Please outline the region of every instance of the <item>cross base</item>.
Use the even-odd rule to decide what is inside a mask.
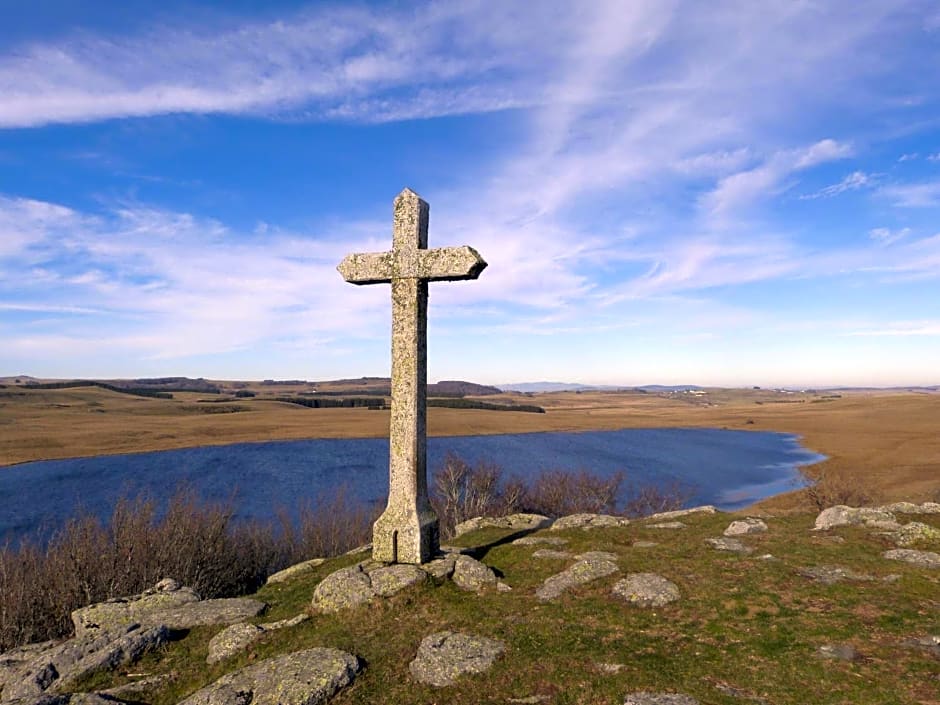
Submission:
[[[439,526],[436,514],[429,507],[423,511],[405,510],[401,508],[389,506],[374,524],[372,556],[374,560],[386,563],[422,564],[428,562],[439,553]]]

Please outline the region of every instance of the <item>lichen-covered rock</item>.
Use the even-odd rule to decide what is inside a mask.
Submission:
[[[461,555],[456,560],[452,578],[455,585],[464,590],[471,591],[479,591],[489,586],[495,586],[497,581],[495,573],[486,565],[468,556]]]
[[[315,589],[312,604],[314,608],[324,612],[334,612],[358,606],[367,602],[374,598],[376,594],[372,587],[371,579],[361,563],[334,572],[322,580]]]
[[[541,601],[549,601],[557,598],[570,588],[588,583],[617,572],[619,569],[616,563],[606,558],[589,558],[579,560],[564,571],[548,578],[536,591],[537,598]]]
[[[873,581],[874,577],[868,574],[856,573],[850,569],[839,566],[831,565],[821,565],[806,568],[799,570],[800,574],[810,579],[829,585],[845,580],[862,582],[863,581]]]
[[[54,695],[48,694],[9,701],[9,705],[122,705],[125,701],[106,693],[71,693]]]
[[[659,575],[652,573],[635,573],[628,576],[614,585],[612,591],[614,595],[637,607],[650,608],[656,608],[664,606],[680,598],[680,591],[674,583]]]
[[[911,522],[901,526],[894,534],[894,540],[899,546],[908,547],[924,543],[940,542],[940,530],[932,526],[919,522]]]
[[[75,610],[71,614],[76,637],[81,637],[89,632],[104,631],[136,624],[165,624],[167,622],[154,618],[154,614],[200,602],[200,597],[192,588],[180,586],[174,579],[164,579],[159,582],[156,587],[137,595],[112,599]]]
[[[429,635],[421,641],[416,657],[409,665],[409,670],[415,679],[422,683],[438,687],[453,685],[461,675],[483,673],[491,667],[496,658],[504,652],[505,646],[502,642],[484,637],[446,631]]]
[[[737,539],[724,537],[725,538],[711,538],[705,539],[705,543],[720,551],[748,554],[752,553],[753,549],[747,546]]]
[[[699,701],[692,697],[684,694],[662,693],[655,693],[642,691],[629,694],[625,697],[623,705],[699,705]]]
[[[384,597],[389,597],[409,586],[424,582],[428,579],[428,574],[417,566],[409,564],[394,564],[389,566],[377,569],[369,573],[372,588],[376,595]]]
[[[483,528],[498,528],[516,530],[535,530],[552,526],[552,519],[543,515],[522,513],[518,513],[501,517],[476,517],[463,522],[454,527],[454,536],[458,537],[466,533]]]
[[[536,545],[543,544],[559,546],[567,544],[568,540],[560,537],[556,537],[535,535],[522,537],[513,541],[513,545]]]
[[[922,649],[934,657],[940,659],[940,635],[931,635],[929,636],[908,639],[902,642],[902,646],[909,648]]]
[[[837,505],[821,511],[815,521],[814,530],[821,531],[841,526],[856,525],[863,525],[875,528],[895,529],[900,528],[893,513],[880,508],[854,508],[843,505]]]
[[[825,644],[818,648],[817,653],[822,657],[827,659],[853,661],[858,658],[858,654],[855,648],[849,644]]]
[[[940,554],[933,552],[908,549],[896,549],[883,552],[883,558],[905,562],[921,567],[930,568],[940,568]]]
[[[265,633],[264,628],[253,624],[242,623],[229,626],[211,639],[208,646],[208,653],[206,663],[211,664],[216,663],[241,652]]]
[[[767,524],[760,518],[749,517],[742,520],[733,521],[725,530],[723,534],[728,537],[763,533],[768,530]]]
[[[536,559],[559,560],[569,560],[574,558],[574,555],[570,552],[551,549],[540,549],[533,552],[532,557]]]
[[[351,683],[360,669],[359,660],[353,655],[336,649],[315,648],[268,659],[226,675],[182,701],[180,705],[314,705],[325,702],[342,688]]]
[[[880,510],[897,514],[940,514],[940,503],[934,502],[926,502],[921,504],[917,504],[909,502],[897,502],[891,504],[880,506]]]
[[[631,521],[624,517],[615,516],[603,514],[585,513],[580,513],[559,518],[551,526],[551,530],[560,530],[576,528],[587,529],[627,526]]]
[[[645,521],[660,521],[671,520],[698,514],[713,514],[717,512],[717,508],[711,505],[702,505],[696,507],[678,510],[662,512],[645,517]]]
[[[426,564],[422,564],[421,568],[431,577],[438,580],[443,580],[451,577],[453,573],[458,554],[451,554],[441,558],[435,559]]]
[[[260,615],[268,607],[265,603],[249,598],[234,598],[203,600],[189,587],[181,587],[174,579],[163,579],[155,588],[134,596],[113,599],[75,610],[71,615],[77,638],[96,633],[138,624],[144,627],[164,625],[171,629],[187,629],[199,626],[219,624],[232,624]]]
[[[119,627],[74,638],[39,651],[30,659],[20,662],[14,671],[7,675],[0,700],[7,701],[40,696],[47,692],[58,692],[73,682],[92,673],[135,662],[144,654],[167,642],[169,638],[169,630],[163,625],[144,629],[135,625],[129,628]]]
[[[267,577],[266,584],[278,584],[303,574],[308,573],[320,565],[325,562],[326,558],[314,558],[295,564],[273,574]]]

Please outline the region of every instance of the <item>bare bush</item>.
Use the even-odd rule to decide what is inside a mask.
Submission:
[[[880,498],[877,492],[867,483],[860,478],[842,470],[836,470],[829,468],[821,469],[817,467],[801,467],[800,472],[804,480],[808,483],[803,492],[806,499],[814,508],[820,511],[836,505],[844,505],[856,507],[871,506],[878,503]]]
[[[620,485],[624,476],[621,472],[609,477],[603,477],[583,470],[575,473],[555,470],[545,472],[540,475],[526,494],[524,503],[527,511],[543,514],[552,518],[577,513],[615,513],[617,509],[617,499]]]
[[[351,502],[347,496],[348,490],[344,486],[332,497],[319,497],[315,503],[302,505],[298,525],[293,522],[285,509],[278,511],[280,530],[278,568],[312,558],[337,556],[366,543],[371,539],[372,526],[384,502],[372,510],[361,504]]]
[[[662,486],[648,484],[637,487],[632,487],[622,511],[623,515],[633,518],[648,516],[653,514],[681,509],[690,501],[693,495],[690,489],[677,482]]]
[[[432,505],[438,516],[441,535],[445,537],[451,536],[456,525],[470,518],[480,516],[500,516],[517,511],[525,492],[525,486],[517,480],[503,481],[501,468],[493,464],[482,462],[475,466],[471,466],[456,455],[449,453],[440,469],[434,473],[430,497]]]

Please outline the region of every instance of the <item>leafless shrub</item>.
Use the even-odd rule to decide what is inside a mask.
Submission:
[[[610,477],[603,477],[583,470],[575,473],[555,470],[542,473],[536,480],[525,496],[525,510],[554,517],[577,513],[615,513],[619,488],[623,480],[623,473],[617,473]]]
[[[878,503],[880,498],[877,492],[864,480],[845,471],[826,468],[810,467],[800,467],[800,472],[807,485],[803,491],[806,500],[818,511],[837,505],[846,505],[855,507],[870,506]]]
[[[632,487],[622,511],[623,515],[633,518],[643,517],[662,512],[678,510],[686,506],[692,497],[692,492],[678,481],[664,486],[659,486],[650,484]]]
[[[500,516],[517,511],[525,493],[525,486],[517,480],[503,481],[501,468],[493,464],[484,462],[472,466],[450,452],[445,458],[443,465],[433,476],[430,498],[439,520],[441,535],[445,537],[451,536],[456,525],[470,518],[480,516]]]
[[[343,487],[331,497],[319,497],[315,503],[304,505],[300,511],[299,522],[296,526],[284,509],[278,512],[280,531],[278,568],[316,557],[330,557],[342,554],[370,541],[372,526],[383,506],[371,510],[364,505],[351,502],[347,496],[347,489]]]

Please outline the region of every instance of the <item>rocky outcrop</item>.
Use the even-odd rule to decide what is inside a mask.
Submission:
[[[325,562],[326,558],[316,558],[298,563],[288,567],[269,576],[266,581],[266,584],[278,584],[310,572],[317,567]]]
[[[899,525],[893,513],[879,508],[854,508],[843,505],[837,505],[822,511],[816,518],[814,529],[818,531],[826,530],[841,526],[856,525],[863,525],[877,528],[890,529],[898,529]]]
[[[742,543],[739,539],[723,537],[724,538],[710,538],[705,540],[705,543],[720,551],[747,554],[753,553],[753,549]]]
[[[581,513],[558,518],[551,526],[552,530],[560,530],[576,528],[587,529],[617,527],[629,525],[630,520],[624,517],[603,514]]]
[[[656,513],[645,517],[645,521],[666,521],[699,514],[714,514],[718,512],[717,508],[711,505],[702,505],[696,507],[685,509]]]
[[[678,587],[672,582],[658,574],[650,573],[635,573],[628,576],[614,585],[612,591],[614,595],[637,607],[648,608],[656,608],[664,606],[679,599],[680,595]]]
[[[843,581],[865,582],[875,580],[873,576],[867,574],[857,573],[850,569],[839,566],[831,565],[821,565],[802,569],[798,572],[805,577],[827,585],[831,585]]]
[[[169,641],[170,631],[163,625],[144,629],[136,625],[124,628],[120,627],[74,638],[58,644],[47,642],[42,649],[31,652],[20,650],[27,657],[17,662],[7,654],[8,667],[4,674],[3,690],[0,701],[5,702],[26,698],[35,698],[47,693],[57,693],[67,689],[71,683],[100,670],[112,669],[135,662],[144,654]]]
[[[568,540],[560,537],[556,537],[535,535],[522,537],[513,541],[513,545],[537,545],[542,544],[558,546],[564,545],[568,543]]]
[[[905,549],[896,549],[883,552],[883,557],[890,560],[897,560],[921,567],[935,569],[940,569],[940,554],[934,552]]]
[[[723,532],[723,536],[730,537],[757,534],[768,531],[768,525],[760,518],[749,517],[742,520],[733,521]]]
[[[627,695],[624,701],[623,705],[699,705],[699,701],[692,697],[684,694],[658,693],[647,692],[635,692]]]
[[[502,642],[484,637],[446,631],[429,635],[421,641],[416,657],[409,665],[409,670],[415,679],[422,683],[438,687],[454,685],[462,675],[483,673],[491,667],[496,658],[504,652],[505,646]]]
[[[455,585],[463,590],[478,592],[489,586],[495,586],[497,582],[496,574],[486,565],[468,556],[461,555],[456,560],[452,578]]]
[[[458,537],[468,532],[484,528],[495,528],[515,530],[527,530],[532,531],[551,526],[553,522],[549,517],[537,514],[518,513],[501,517],[476,517],[456,525],[453,536]]]
[[[609,558],[610,554],[583,554],[577,562],[562,572],[546,579],[536,592],[537,598],[541,601],[549,601],[557,598],[570,589],[616,573],[619,569],[616,563]]]
[[[361,667],[356,656],[336,649],[324,648],[314,648],[268,659],[226,675],[182,701],[180,705],[314,705],[325,702],[342,688],[350,685]]]
[[[247,598],[235,598],[202,600],[190,587],[183,587],[171,579],[165,579],[152,589],[135,596],[114,599],[75,610],[71,615],[77,637],[136,624],[145,627],[163,625],[171,629],[187,629],[198,626],[235,623],[258,616],[268,607],[265,603]]]
[[[324,612],[335,612],[361,605],[377,597],[389,597],[412,585],[426,581],[429,574],[417,566],[406,564],[383,565],[367,561],[335,572],[324,578],[315,589],[312,604],[316,610]]]
[[[901,526],[898,530],[893,533],[893,539],[900,547],[909,547],[924,543],[940,543],[940,530],[932,526],[919,522],[910,522]]]

